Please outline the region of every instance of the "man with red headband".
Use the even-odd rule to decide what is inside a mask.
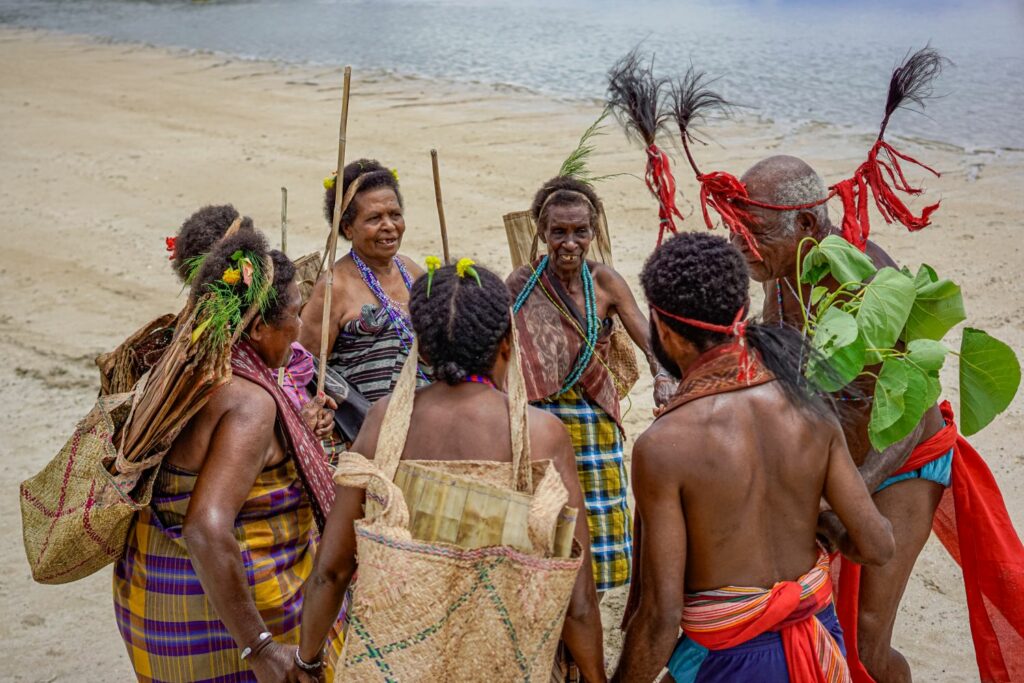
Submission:
[[[678,391],[652,426],[635,442],[632,475],[637,505],[639,565],[631,590],[624,649],[614,680],[652,682],[666,665],[677,683],[692,681],[849,681],[841,633],[833,607],[828,555],[815,541],[820,499],[825,498],[846,526],[839,547],[861,563],[881,564],[893,554],[892,529],[874,505],[851,459],[832,405],[817,395],[802,373],[802,360],[812,351],[793,328],[744,321],[749,304],[747,268],[742,255],[723,238],[706,233],[683,233],[664,242],[647,261],[640,278],[651,307],[652,345],[661,365],[681,380]]]
[[[871,409],[870,400],[846,397],[840,404],[846,443],[879,510],[891,521],[896,541],[896,556],[883,566],[863,567],[843,562],[836,602],[846,638],[853,681],[911,681],[910,665],[890,644],[897,611],[915,562],[933,528],[963,567],[974,643],[983,681],[1013,681],[1022,664],[1020,650],[1024,612],[1019,596],[1023,554],[992,475],[981,459],[957,433],[948,403],[930,408],[910,436],[879,453],[872,448],[867,435]],[[842,231],[831,224],[824,201],[828,191],[820,176],[802,160],[778,155],[757,163],[740,179],[750,201],[737,200],[748,234],[733,230],[732,240],[748,260],[751,276],[765,287],[764,321],[799,326],[803,320],[798,287],[803,287],[803,301],[809,301],[811,286],[799,283],[795,269],[802,239],[809,237],[819,240]],[[877,268],[897,264],[873,242],[866,241],[863,248]],[[842,537],[842,524],[833,512],[824,512],[820,523],[825,536]],[[873,396],[875,379],[865,374],[853,382],[854,395]],[[819,284],[834,289],[840,286],[831,277]],[[944,496],[951,483],[953,496]]]

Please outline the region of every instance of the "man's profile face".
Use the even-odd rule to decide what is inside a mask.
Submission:
[[[801,235],[794,222],[786,221],[786,213],[752,206],[746,207],[748,217],[743,220],[761,258],[754,253],[744,236],[733,232],[730,236],[730,241],[746,259],[752,280],[763,282],[794,275],[796,267],[796,255]]]

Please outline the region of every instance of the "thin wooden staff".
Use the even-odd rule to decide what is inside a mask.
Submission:
[[[288,200],[286,187],[281,187],[281,252],[287,254],[287,206]]]
[[[430,154],[431,154],[435,195],[441,234],[444,263],[447,265],[451,263],[446,225],[440,179],[437,149],[431,149]]]
[[[326,262],[327,266],[325,284],[324,306],[323,310],[317,386],[317,395],[323,392],[326,375],[330,321],[331,321],[331,304],[334,276],[334,267],[338,235],[342,210],[342,194],[341,189],[344,174],[347,124],[351,76],[351,66],[345,66],[344,73],[342,107],[339,130],[339,143],[334,207],[332,219],[332,231],[329,237]]]

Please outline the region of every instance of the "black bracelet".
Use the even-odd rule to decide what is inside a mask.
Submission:
[[[322,651],[317,659],[311,663],[306,662],[301,658],[298,647],[296,647],[294,656],[297,666],[302,670],[308,672],[315,672],[320,670],[324,666],[323,657],[323,653]]]

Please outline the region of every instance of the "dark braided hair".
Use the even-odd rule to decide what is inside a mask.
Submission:
[[[581,180],[568,176],[557,176],[544,183],[535,195],[531,208],[531,212],[539,232],[543,232],[548,212],[552,206],[566,206],[583,205],[588,206],[590,218],[590,227],[596,234],[597,228],[598,208],[601,204],[599,199],[591,186]],[[581,194],[589,201],[589,205],[582,199]]]
[[[182,283],[186,281],[191,270],[189,261],[190,257],[207,253],[239,216],[239,212],[230,204],[224,205],[208,205],[194,212],[182,225],[177,234],[172,262],[173,267]],[[252,218],[244,217],[240,226],[241,230],[249,231],[253,229]]]
[[[475,269],[480,279],[480,286],[470,275],[460,279],[455,266],[444,266],[434,273],[429,298],[427,294],[428,275],[420,276],[414,284],[410,296],[410,310],[413,326],[423,353],[433,366],[435,378],[453,386],[461,382],[468,376],[474,374],[489,376],[496,360],[500,342],[510,334],[510,312],[511,298],[505,283],[491,271],[477,265]]]
[[[749,306],[749,277],[746,261],[738,250],[725,238],[706,232],[683,232],[663,242],[646,261],[640,277],[646,298],[651,305],[677,316],[717,325],[730,326],[735,320],[738,311]],[[804,365],[809,360],[826,363],[799,331],[788,325],[769,325],[753,321],[747,324],[746,337],[751,348],[758,352],[764,365],[775,375],[788,398],[795,404],[819,416],[829,414],[834,410],[831,398],[820,392],[804,375]],[[731,335],[701,329],[664,316],[658,316],[661,323],[691,342],[702,352],[732,339]],[[657,346],[657,336],[652,319],[652,342]]]
[[[208,285],[222,279],[225,269],[236,265],[231,257],[238,249],[251,254],[262,261],[268,256],[272,259],[274,270],[271,296],[267,305],[263,311],[263,320],[269,324],[274,324],[280,321],[288,303],[286,290],[295,278],[295,266],[287,256],[277,250],[269,250],[265,237],[256,230],[240,230],[233,235],[215,244],[204,259],[201,266],[192,283],[191,296],[196,299],[202,296],[207,290]],[[246,288],[245,282],[240,281],[233,286],[234,291],[240,295]]]
[[[400,206],[404,208],[404,203],[398,181],[390,170],[375,160],[360,159],[350,163],[345,166],[341,183],[342,196],[353,181],[358,177],[362,177],[359,187],[349,206],[342,215],[339,224],[339,229],[350,226],[355,219],[357,212],[356,199],[365,192],[385,187],[393,189]],[[339,184],[337,180],[332,187],[326,189],[324,199],[324,215],[328,223],[332,224],[336,194]],[[339,235],[345,238],[343,229]]]

